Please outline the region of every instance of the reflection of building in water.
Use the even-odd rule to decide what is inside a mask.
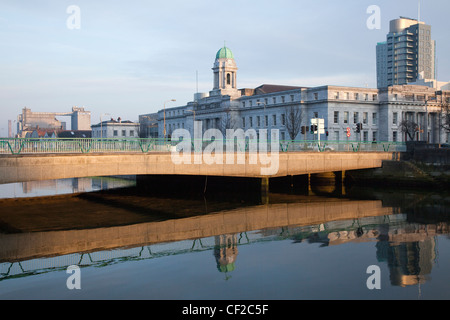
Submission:
[[[90,178],[76,178],[72,179],[72,181],[73,193],[80,192],[86,192],[91,190],[92,188],[92,179]]]
[[[435,238],[427,238],[422,241],[399,243],[394,243],[386,241],[380,241],[376,243],[377,253],[377,257],[379,261],[386,261],[389,267],[391,284],[403,287],[409,285],[414,285],[424,283],[427,279],[432,270],[433,264],[436,258],[435,247]]]
[[[136,176],[117,176],[115,177],[92,177],[92,188],[95,190],[104,190],[116,188],[129,187],[134,186],[136,182],[135,177]]]
[[[25,194],[35,193],[39,193],[46,194],[46,191],[51,192],[56,194],[65,193],[74,193],[90,191],[92,188],[92,182],[91,178],[67,178],[69,179],[47,180],[36,181],[22,182],[22,192]]]
[[[89,192],[95,190],[103,190],[126,187],[130,187],[135,185],[135,178],[131,176],[128,177],[118,178],[100,177],[92,177],[72,178],[52,180],[31,181],[18,183],[18,188],[22,188],[16,193],[14,190],[14,194],[10,197],[20,197],[24,196],[28,197],[33,196],[42,196],[62,194],[78,193]]]
[[[235,268],[235,263],[237,256],[238,252],[237,245],[237,235],[235,234],[233,235],[225,235],[215,236],[214,257],[215,255],[218,271],[226,273],[233,271]]]
[[[437,258],[436,236],[443,234],[448,234],[450,226],[448,222],[438,222],[434,224],[412,223],[407,221],[408,215],[396,214],[389,217],[389,224],[382,222],[387,217],[376,217],[361,219],[356,222],[350,220],[329,222],[307,232],[300,237],[301,233],[296,233],[296,243],[306,240],[311,243],[320,243],[324,246],[338,245],[351,242],[355,243],[371,241],[376,241],[377,257],[378,261],[387,263],[390,273],[391,284],[397,286],[404,286],[421,284],[427,281]],[[351,223],[353,225],[345,225]]]

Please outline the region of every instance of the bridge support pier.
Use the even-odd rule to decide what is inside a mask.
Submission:
[[[265,177],[261,178],[261,200],[262,204],[268,204],[269,202],[269,179],[268,177]]]
[[[345,195],[345,171],[336,171],[334,172],[335,178],[335,194],[340,195]]]
[[[307,195],[318,194],[323,193],[333,195],[340,196],[345,194],[345,171],[334,171],[334,172],[311,174],[307,175],[308,179],[307,184]]]

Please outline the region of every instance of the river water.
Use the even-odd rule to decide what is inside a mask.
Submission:
[[[440,190],[426,190],[372,189],[360,187],[348,187],[337,193],[331,188],[322,187],[300,192],[271,192],[265,204],[240,199],[223,197],[218,199],[151,196],[138,191],[132,179],[90,178],[6,185],[1,186],[0,241],[0,299],[106,299],[229,300],[392,299],[450,299],[450,244],[449,233],[450,211],[450,193]]]

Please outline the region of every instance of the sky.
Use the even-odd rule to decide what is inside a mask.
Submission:
[[[127,0],[35,0],[0,0],[0,136],[7,136],[8,120],[16,120],[24,106],[35,112],[69,112],[73,106],[83,107],[90,112],[92,125],[109,117],[138,121],[138,115],[162,110],[166,101],[166,108],[184,105],[193,100],[194,92],[209,92],[213,86],[212,68],[217,51],[225,44],[233,53],[238,67],[237,82],[239,88],[254,88],[264,84],[292,85],[310,87],[326,85],[335,85],[376,88],[376,43],[386,40],[390,21],[400,16],[418,18],[419,0],[318,0],[314,1],[292,0],[229,0],[225,1],[209,0]],[[432,27],[432,37],[437,43],[438,81],[450,81],[450,44],[448,40],[450,0],[420,0],[420,19]],[[368,28],[367,21],[375,22],[373,12],[367,10],[372,5],[379,6],[379,28]],[[61,118],[70,125],[70,117]]]

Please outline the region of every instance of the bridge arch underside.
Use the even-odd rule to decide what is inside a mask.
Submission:
[[[269,193],[292,193],[306,195],[310,194],[321,195],[328,195],[340,196],[344,194],[345,176],[345,172],[341,171],[336,172],[296,175],[281,177],[264,178],[242,177],[204,176],[182,175],[140,175],[136,176],[136,186],[138,191],[147,195],[160,196],[175,196],[179,198],[187,197],[186,198],[206,196],[208,199],[227,200],[245,200],[254,201],[259,203],[268,201],[268,197]]]
[[[398,154],[390,152],[359,152],[355,153],[341,152],[292,152],[288,153],[280,153],[267,158],[270,162],[264,162],[258,158],[256,163],[252,162],[252,154],[245,153],[242,163],[237,163],[237,153],[232,163],[225,153],[221,163],[206,164],[201,158],[195,158],[195,154],[185,163],[177,163],[170,153],[117,154],[74,154],[18,155],[4,155],[0,157],[0,184],[31,181],[100,176],[133,175],[163,175],[186,176],[205,176],[255,178],[269,178],[295,176],[322,173],[374,168],[381,168],[383,160],[392,160],[398,158]]]

